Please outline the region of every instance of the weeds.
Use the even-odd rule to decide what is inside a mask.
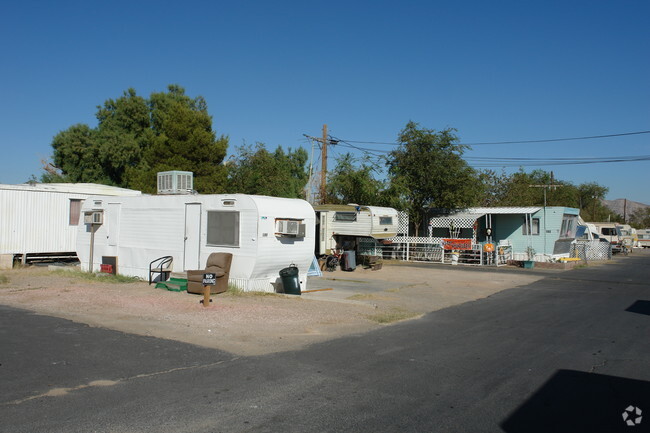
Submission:
[[[241,289],[229,283],[228,289],[224,294],[235,297],[246,297],[275,296],[279,295],[277,293],[263,292],[248,292]]]
[[[356,294],[346,298],[346,299],[351,300],[367,300],[376,299],[376,296],[372,294]]]
[[[65,276],[80,279],[91,281],[104,282],[116,284],[134,283],[143,281],[141,278],[127,276],[116,274],[118,275],[99,273],[93,273],[77,270],[58,270],[51,272],[57,275]]]
[[[375,322],[381,324],[388,324],[403,320],[411,319],[420,315],[421,314],[397,308],[394,308],[389,311],[374,314],[370,315],[365,315],[367,319]]]

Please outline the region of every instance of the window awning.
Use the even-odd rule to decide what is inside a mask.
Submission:
[[[380,233],[372,234],[371,236],[376,239],[383,239],[392,238],[397,236],[397,233],[393,233],[383,232],[385,233]]]

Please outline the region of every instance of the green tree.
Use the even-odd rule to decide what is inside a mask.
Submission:
[[[534,170],[529,173],[521,169],[517,172],[504,178],[500,187],[500,196],[494,205],[501,206],[542,206],[545,204],[548,206],[555,206],[578,207],[577,195],[576,188],[570,183],[559,180],[554,177],[552,172],[547,172],[543,170]]]
[[[308,157],[306,150],[300,148],[286,152],[279,146],[273,153],[268,152],[263,143],[257,143],[254,147],[245,145],[238,147],[235,155],[228,162],[228,192],[292,198],[304,198],[304,189],[308,179],[308,174],[305,168]]]
[[[481,179],[484,191],[482,205],[495,206],[543,206],[546,202],[546,206],[562,206],[578,208],[583,219],[587,221],[603,221],[613,212],[601,203],[609,189],[594,182],[584,183],[577,186],[565,181],[555,179],[553,173],[538,169],[529,173],[521,169],[519,171],[510,175],[499,175],[491,171],[481,172]]]
[[[100,151],[98,143],[97,131],[84,124],[76,124],[64,131],[59,132],[52,140],[52,146],[54,150],[53,163],[61,172],[61,176],[58,180],[66,182],[92,182],[112,184],[111,180],[108,175],[104,172],[101,162]],[[41,180],[48,180],[45,176]]]
[[[585,221],[597,222],[598,221],[604,221],[611,212],[611,211],[604,206],[602,202],[605,198],[609,188],[600,185],[594,182],[589,183],[583,183],[577,187],[578,206],[582,217]]]
[[[152,142],[153,136],[150,126],[150,116],[148,104],[146,99],[137,95],[134,89],[130,88],[120,97],[115,100],[109,98],[102,106],[98,106],[96,116],[98,120],[97,133],[97,145],[104,173],[110,178],[113,184],[121,186],[128,186],[128,181],[125,174],[130,169],[134,169],[140,165],[143,151]]]
[[[327,203],[341,204],[354,203],[365,205],[381,205],[383,201],[383,191],[385,187],[385,183],[376,179],[373,175],[376,171],[375,167],[366,160],[360,161],[352,156],[349,152],[337,158],[335,168],[328,173],[327,190]]]
[[[630,225],[637,229],[645,229],[650,228],[650,207],[638,208],[631,216],[630,219]]]
[[[226,155],[228,140],[226,136],[217,137],[212,128],[212,119],[207,110],[207,105],[203,97],[191,98],[186,95],[184,89],[177,85],[170,85],[167,92],[152,93],[149,100],[153,137],[144,150],[141,164],[127,171],[130,186],[148,192],[154,192],[156,188],[156,172],[174,170],[190,171],[194,172],[194,188],[201,193],[217,193],[225,191],[227,171],[222,163]]]
[[[139,96],[134,89],[129,89],[116,99],[108,99],[97,111],[98,126],[92,129],[87,125],[75,125],[55,136],[52,143],[54,164],[61,172],[61,180],[73,182],[93,182],[137,189],[147,192],[156,192],[156,171],[179,170],[194,172],[194,188],[203,193],[215,193],[225,190],[226,170],[222,165],[229,139],[223,136],[217,137],[212,128],[212,119],[207,110],[207,104],[202,97],[190,98],[179,85],[170,85],[167,92],[153,93],[148,100]],[[44,181],[57,178],[49,172],[42,176]]]
[[[480,193],[480,189],[477,174],[461,157],[468,146],[459,144],[455,129],[448,129],[438,132],[432,129],[420,128],[418,124],[411,120],[399,134],[398,139],[400,146],[389,154],[387,164],[391,181],[399,184],[403,188],[410,220],[415,226],[417,236],[427,208],[444,208],[453,209],[466,207],[476,202]]]
[[[504,170],[499,173],[493,170],[481,170],[478,175],[481,192],[475,205],[483,207],[498,206],[504,202],[510,180],[510,176],[506,174]]]

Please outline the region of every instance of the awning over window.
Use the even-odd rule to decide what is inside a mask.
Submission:
[[[385,233],[380,233],[372,234],[371,236],[376,239],[385,239],[392,238],[398,235],[397,234],[397,233],[392,232],[394,233],[383,232]]]

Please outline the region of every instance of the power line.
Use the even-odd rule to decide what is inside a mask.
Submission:
[[[458,145],[465,145],[469,146],[480,145],[518,144],[543,143],[580,140],[599,139],[617,137],[650,134],[650,130],[642,131],[620,133],[601,135],[560,138],[533,140],[506,141],[486,142],[462,143],[458,143]],[[370,144],[390,145],[397,146],[401,145],[403,143],[391,142],[363,141],[353,140],[340,140],[347,143]]]
[[[517,157],[505,157],[501,158],[497,157],[467,157],[463,159],[469,160],[492,161],[544,161],[555,162],[553,161],[562,162],[572,161],[587,162],[600,162],[604,161],[606,162],[610,161],[614,162],[619,161],[629,161],[646,160],[650,159],[650,155],[636,155],[632,156],[624,156],[602,157],[586,157],[564,158],[539,158]]]
[[[474,168],[503,167],[513,167],[536,166],[549,166],[572,165],[600,164],[607,163],[618,163],[629,162],[648,161],[650,160],[650,156],[639,156],[635,157],[622,157],[585,160],[579,159],[569,159],[565,160],[555,159],[540,159],[536,160],[532,159],[528,160],[499,162],[504,160],[496,159],[492,162],[486,161],[485,163],[471,164]]]

